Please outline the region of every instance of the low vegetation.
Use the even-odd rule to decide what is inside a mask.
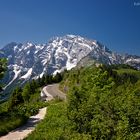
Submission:
[[[91,67],[78,69],[79,70],[73,70],[69,72],[65,71],[64,77],[60,87],[68,96],[67,102],[63,103],[63,102],[49,106],[47,116],[31,135],[26,140],[48,139],[75,140],[88,140],[92,139],[115,140],[136,140],[140,139],[140,80],[137,76],[140,72],[140,71],[135,70],[134,74],[128,71],[134,71],[130,68],[119,68],[113,68],[106,66],[95,67]],[[122,73],[122,69],[128,69],[123,71]]]
[[[67,140],[86,140],[88,138],[92,138],[87,134],[79,134],[78,132],[74,131],[72,131],[72,127],[71,123],[67,117],[67,108],[66,103],[62,102],[58,102],[60,103],[51,104],[48,108],[46,116],[44,120],[36,127],[35,131],[34,131],[24,140],[39,140],[37,139],[44,140],[58,140],[58,139],[62,140],[66,139]]]

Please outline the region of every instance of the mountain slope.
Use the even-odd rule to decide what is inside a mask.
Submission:
[[[122,55],[115,53],[111,51],[105,46],[95,40],[90,40],[79,36],[71,35],[65,35],[67,36],[53,38],[46,44],[35,44],[27,42],[27,43],[22,44],[13,42],[7,45],[2,49],[0,51],[0,57],[4,57],[8,58],[8,71],[3,81],[6,85],[5,89],[7,89],[7,92],[14,84],[14,86],[18,84],[22,85],[23,84],[28,80],[32,79],[33,78],[35,79],[39,77],[39,76],[42,77],[44,73],[53,74],[63,71],[65,69],[69,70],[76,66],[80,63],[84,65],[89,63],[89,61],[93,63],[115,64],[127,64],[131,65],[140,69],[140,58],[139,56],[127,55]]]

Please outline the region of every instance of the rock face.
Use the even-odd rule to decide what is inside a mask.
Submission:
[[[11,86],[19,84],[23,84],[28,80],[32,79],[32,78],[36,79],[40,76],[41,78],[45,73],[52,74],[63,71],[65,69],[69,70],[76,66],[80,63],[83,65],[85,64],[83,63],[87,63],[92,60],[92,61],[107,64],[128,64],[137,68],[140,69],[140,58],[139,56],[127,55],[122,55],[115,53],[111,51],[105,46],[95,40],[90,40],[79,36],[71,35],[65,35],[67,36],[53,38],[46,44],[42,44],[24,43],[24,44],[12,42],[13,43],[8,44],[0,50],[0,58],[4,57],[8,59],[8,70],[3,81],[7,84],[6,85],[5,89],[9,89]]]

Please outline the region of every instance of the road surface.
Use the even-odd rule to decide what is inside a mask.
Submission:
[[[59,90],[59,84],[52,84],[54,85],[49,85],[43,88],[43,92],[50,98],[52,98],[53,96],[53,98],[57,97],[63,100],[66,100],[66,94],[65,94]]]
[[[47,107],[40,109],[38,114],[34,116],[31,116],[25,125],[22,126],[8,133],[7,135],[0,137],[0,140],[22,140],[26,137],[34,130],[36,125],[43,119],[44,119],[46,113]],[[44,87],[41,92],[41,94],[45,94],[46,95],[45,97],[46,99],[44,100],[48,101],[51,100],[55,97],[57,96],[61,99],[65,100],[66,99],[66,95],[63,93],[58,89],[59,85],[57,84],[52,84],[54,85],[49,85]]]

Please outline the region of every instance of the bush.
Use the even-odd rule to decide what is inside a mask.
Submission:
[[[22,116],[18,114],[12,113],[7,114],[5,117],[4,115],[2,119],[1,117],[0,126],[0,136],[7,134],[8,132],[22,125],[26,122],[28,118],[26,116]]]

